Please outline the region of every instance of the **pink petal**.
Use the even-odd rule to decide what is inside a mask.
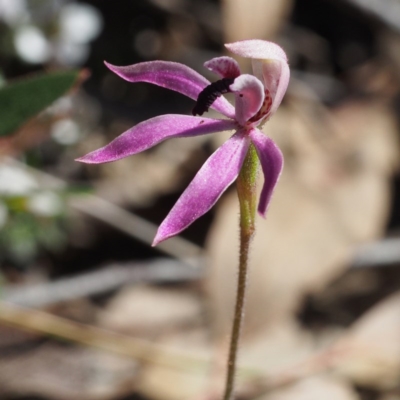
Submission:
[[[270,109],[269,116],[273,115],[276,111],[281,103],[287,89],[290,77],[290,72],[289,65],[285,62],[278,60],[252,60],[254,75],[258,77],[261,76],[264,83],[265,87],[269,89],[273,101]]]
[[[248,136],[243,132],[238,132],[220,147],[217,151],[212,154],[199,171],[160,226],[153,242],[153,246],[179,233],[208,211],[215,204],[222,194],[237,177],[239,173],[248,149],[250,142]]]
[[[173,62],[161,61],[150,61],[127,66],[118,67],[105,62],[105,65],[112,71],[124,79],[130,82],[147,82],[172,90],[176,91],[196,100],[199,94],[210,82],[205,78],[192,69],[182,64]],[[230,118],[234,118],[234,108],[225,98],[220,97],[213,103],[212,108],[218,111],[222,114]]]
[[[257,129],[253,129],[250,133],[250,137],[255,147],[260,160],[264,176],[264,183],[261,194],[258,209],[259,214],[265,217],[267,209],[271,199],[273,191],[280,176],[283,166],[283,156],[278,146],[269,138]]]
[[[143,151],[169,138],[193,136],[201,135],[226,130],[230,130],[236,127],[235,122],[230,120],[217,120],[205,118],[171,114],[173,115],[167,115],[159,116],[140,123],[123,133],[107,145],[84,156],[76,160],[78,161],[91,164],[95,164],[114,161]]]
[[[287,57],[283,49],[275,43],[257,39],[250,40],[245,40],[227,44],[225,44],[225,47],[235,54],[245,58],[260,59],[278,59],[287,62]]]
[[[206,68],[220,76],[222,78],[236,78],[241,74],[239,64],[233,58],[225,56],[214,58],[203,64]]]
[[[235,96],[235,103],[236,119],[242,126],[252,117],[257,113],[263,103],[265,94],[264,93],[264,87],[260,80],[253,76],[247,74],[243,74],[238,77],[230,87]]]
[[[269,115],[272,115],[277,109],[280,104],[285,93],[289,82],[290,74],[287,57],[282,48],[276,44],[271,42],[260,40],[245,40],[225,45],[229,50],[238,55],[247,58],[252,58],[253,70],[254,74],[263,82],[266,88],[270,91],[273,101]]]

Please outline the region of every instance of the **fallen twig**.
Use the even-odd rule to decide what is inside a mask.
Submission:
[[[28,306],[32,308],[45,306],[64,301],[69,301],[74,299],[103,293],[117,288],[123,285],[128,284],[148,282],[175,282],[188,281],[200,279],[203,275],[203,269],[199,267],[194,268],[175,260],[163,258],[145,262],[131,262],[123,264],[112,264],[104,268],[51,282],[27,286],[19,286],[15,288],[9,288],[5,287],[2,291],[2,299],[7,302],[22,306]]]
[[[4,302],[0,302],[0,323],[9,325],[14,327],[49,336],[53,336],[57,338],[74,342],[83,345],[87,345],[145,362],[162,365],[171,368],[176,368],[186,370],[205,370],[209,363],[207,359],[196,357],[163,347],[145,340],[131,337],[96,327],[72,321],[47,313],[41,311],[24,308]]]

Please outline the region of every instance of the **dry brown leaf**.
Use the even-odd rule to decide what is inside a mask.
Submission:
[[[245,39],[251,39],[255,38],[262,39],[271,39],[282,26],[287,16],[291,10],[293,2],[292,0],[251,0],[251,4],[248,0],[224,0],[222,4],[223,10],[223,20],[226,42],[232,42]]]
[[[142,394],[149,398],[157,400],[184,400],[197,398],[201,394],[207,392],[212,376],[212,369],[207,367],[207,363],[203,363],[197,368],[192,369],[190,364],[187,369],[180,369],[166,368],[156,363],[143,368],[138,385],[137,390]],[[198,328],[193,330],[182,330],[162,340],[162,344],[166,346],[171,350],[175,349],[181,353],[183,348],[185,353],[201,360],[211,360],[212,356],[214,350],[210,344],[207,330],[203,328]],[[211,363],[208,364],[211,367]]]
[[[286,388],[281,389],[272,393],[258,398],[260,400],[341,400],[357,400],[359,397],[349,384],[339,379],[326,376],[314,377],[302,380]]]
[[[379,400],[400,400],[400,393],[396,394],[397,393],[388,393],[390,394],[386,394],[379,398]]]
[[[101,326],[116,332],[133,333],[136,335],[159,335],[172,329],[176,329],[195,324],[199,322],[201,310],[199,301],[193,293],[186,290],[170,288],[159,288],[147,286],[135,286],[123,289],[113,298],[104,311],[99,314],[99,323]]]
[[[386,389],[396,387],[400,384],[400,292],[399,292],[382,301],[363,316],[353,325],[343,339],[340,340],[334,349],[339,356],[336,368],[338,372],[360,385],[381,389]]]
[[[36,394],[57,400],[67,400],[79,398],[81,400],[104,400],[113,399],[117,396],[126,395],[132,390],[132,383],[136,373],[136,365],[134,361],[103,353],[93,349],[56,345],[50,343],[24,353],[0,358],[0,395],[12,394],[14,396],[23,396]]]

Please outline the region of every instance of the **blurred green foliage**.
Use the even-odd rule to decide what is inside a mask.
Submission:
[[[38,255],[44,249],[51,252],[58,251],[62,249],[65,245],[67,240],[65,225],[64,205],[60,212],[53,215],[39,215],[31,211],[28,206],[29,196],[10,196],[2,198],[2,202],[8,208],[8,218],[4,225],[0,230],[0,262],[5,261],[21,268],[26,268]]]
[[[75,70],[66,71],[41,74],[30,78],[24,79],[8,84],[0,89],[0,136],[6,136],[13,133],[26,122],[50,105],[63,95],[75,85],[79,79],[81,71]]]

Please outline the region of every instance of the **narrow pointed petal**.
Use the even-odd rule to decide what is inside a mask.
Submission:
[[[220,76],[222,78],[236,78],[241,74],[239,65],[236,60],[230,57],[224,56],[220,57],[214,58],[204,63],[204,65],[206,68]]]
[[[230,120],[220,120],[172,114],[173,115],[165,115],[156,117],[138,124],[125,132],[119,136],[107,145],[84,156],[76,160],[78,161],[91,164],[95,164],[114,161],[143,151],[169,138],[184,137],[201,135],[226,130],[235,129],[236,125],[234,121]]]
[[[127,66],[115,66],[105,62],[105,64],[110,70],[129,82],[147,82],[172,90],[176,91],[189,97],[196,100],[199,94],[204,88],[210,84],[208,80],[192,69],[182,64],[173,62],[161,61],[150,61]],[[230,118],[234,118],[234,108],[225,98],[220,97],[213,103],[212,108],[218,111],[222,114]]]
[[[210,210],[224,192],[237,177],[240,171],[250,143],[248,136],[243,132],[238,132],[220,147],[217,151],[213,153],[205,163],[181,196],[159,228],[153,243],[153,246],[171,237],[176,235],[185,229],[197,219]]]
[[[261,165],[264,176],[264,183],[261,194],[258,209],[259,214],[265,217],[267,209],[269,204],[275,187],[279,179],[283,166],[283,156],[278,146],[269,138],[257,129],[253,129],[250,133],[250,137],[256,149]]]
[[[242,126],[252,117],[257,113],[263,103],[265,95],[264,92],[264,87],[261,81],[252,75],[244,74],[238,77],[230,87],[230,90],[235,94],[235,103],[236,119]]]
[[[243,57],[252,59],[253,71],[255,76],[262,80],[265,86],[269,91],[273,100],[269,115],[275,113],[281,102],[286,91],[290,77],[290,72],[287,57],[282,48],[276,44],[271,42],[260,40],[245,40],[224,45],[235,54]]]

